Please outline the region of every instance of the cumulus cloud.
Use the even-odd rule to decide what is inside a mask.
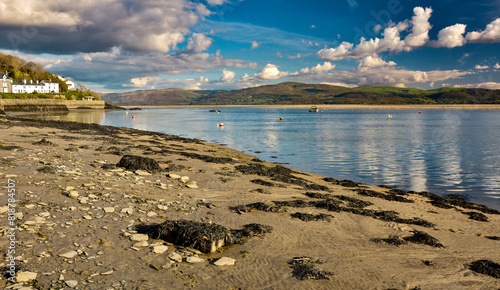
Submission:
[[[236,75],[236,73],[232,71],[224,69],[222,72],[220,79],[222,82],[226,82],[228,83],[232,81]]]
[[[106,51],[114,47],[120,47],[129,51],[150,51],[169,52],[185,41],[191,33],[190,28],[212,13],[203,4],[193,0],[148,1],[132,0],[84,1],[54,0],[47,0],[42,2],[33,0],[2,1],[3,6],[0,10],[0,32],[3,36],[0,40],[1,47],[32,52],[65,53]],[[30,33],[22,33],[28,29]]]
[[[290,74],[287,72],[281,72],[276,65],[268,63],[264,69],[261,72],[254,74],[254,77],[259,79],[266,80],[270,80],[279,79],[287,76]]]
[[[466,38],[467,42],[492,43],[496,43],[500,42],[500,18],[497,18],[497,19],[493,21],[489,24],[486,26],[485,30],[481,31],[475,31],[467,33]]]
[[[152,90],[153,89],[178,88],[189,90],[196,90],[200,89],[203,84],[209,82],[208,78],[202,77],[197,78],[193,79],[166,79],[159,77],[153,76],[146,77],[134,78],[130,79],[130,82],[122,85],[123,88],[136,88]]]
[[[494,66],[495,69],[500,69],[500,64],[498,63],[497,62]]]
[[[376,67],[391,66],[395,66],[396,64],[395,62],[391,61],[387,62],[383,60],[380,56],[376,55],[371,55],[373,56],[367,56],[359,60],[359,68],[366,67]]]
[[[296,72],[290,74],[290,76],[300,76],[307,75],[311,74],[316,75],[327,73],[328,71],[332,70],[336,67],[333,63],[333,65],[329,62],[324,62],[322,65],[320,64],[310,68],[307,67],[300,70]]]
[[[199,53],[200,52],[204,51],[209,48],[212,43],[213,40],[202,33],[193,33],[191,38],[188,41],[186,48],[191,51]]]
[[[482,88],[487,89],[500,90],[500,83],[494,82],[483,82],[485,83],[467,84],[460,85],[456,85],[453,87],[466,88]]]
[[[207,3],[211,6],[221,5],[227,2],[226,0],[207,0]]]
[[[251,49],[255,49],[259,47],[260,45],[261,44],[255,41],[252,41],[251,44]]]
[[[474,69],[480,70],[489,69],[489,66],[487,65],[480,65],[478,64],[474,66]]]
[[[429,39],[428,32],[432,27],[429,21],[432,11],[432,9],[430,8],[415,7],[413,11],[415,15],[412,17],[411,24],[412,30],[410,34],[406,36],[404,40],[403,49],[408,51],[414,48],[424,46]]]
[[[438,40],[430,42],[430,46],[437,47],[445,47],[450,48],[462,46],[466,43],[465,39],[463,35],[466,29],[466,24],[456,24],[445,28],[439,31],[438,36]]]

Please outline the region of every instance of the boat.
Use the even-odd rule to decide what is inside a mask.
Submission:
[[[208,111],[210,112],[214,112],[218,113],[222,112],[218,109],[212,109],[210,110]]]
[[[318,110],[317,106],[312,106],[309,110],[309,112],[318,112],[319,108]]]

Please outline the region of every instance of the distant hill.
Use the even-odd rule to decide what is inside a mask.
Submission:
[[[374,85],[351,88],[321,84],[307,84],[296,82],[286,82],[278,84],[262,86],[230,91],[218,90],[207,90],[189,91],[178,89],[168,89],[162,90],[140,91],[122,94],[109,94],[102,97],[105,101],[115,105],[129,105],[133,106],[150,105],[244,105],[267,104],[500,104],[500,90],[456,88],[443,88],[432,90],[423,90],[411,88],[403,88],[379,86]]]
[[[104,101],[117,106],[151,106],[174,105],[187,105],[194,104],[196,99],[202,96],[201,94],[185,90],[172,88],[174,89],[147,90],[143,90],[119,94],[115,93],[109,94],[103,94],[101,97]]]

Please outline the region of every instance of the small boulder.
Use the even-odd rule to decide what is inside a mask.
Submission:
[[[121,159],[116,165],[118,167],[122,167],[130,171],[134,171],[141,170],[151,173],[157,172],[162,170],[156,160],[150,158],[132,155],[124,155]]]
[[[214,263],[214,265],[219,266],[230,266],[234,265],[236,260],[231,258],[225,257],[223,257],[219,259]]]
[[[16,282],[28,282],[36,279],[38,274],[39,273],[34,272],[24,271],[20,271],[16,273]]]

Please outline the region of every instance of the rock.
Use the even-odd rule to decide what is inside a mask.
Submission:
[[[113,207],[104,207],[103,209],[105,213],[113,213],[115,212],[115,208]]]
[[[186,183],[185,186],[192,189],[196,189],[199,188],[199,187],[196,181],[190,181]]]
[[[236,260],[231,258],[226,257],[222,257],[214,263],[214,265],[221,266],[230,266],[234,265]]]
[[[79,203],[83,204],[87,204],[89,200],[89,198],[87,197],[80,197],[79,199],[78,197]]]
[[[189,181],[189,177],[187,176],[181,176],[179,180],[184,183],[185,183]]]
[[[76,199],[80,196],[79,195],[78,191],[75,190],[71,190],[70,192],[69,190],[68,197],[75,199]]]
[[[143,170],[136,170],[135,173],[136,174],[140,176],[150,176],[152,175],[148,172]]]
[[[72,186],[66,186],[65,191],[70,191],[76,189]]]
[[[174,174],[167,174],[167,178],[168,177],[172,179],[179,179],[182,177],[180,175]]]
[[[78,281],[74,280],[68,280],[66,281],[65,282],[65,283],[68,287],[73,288],[77,286],[78,285]]]
[[[112,270],[109,271],[100,273],[101,276],[105,276],[113,274],[115,272]]]
[[[165,253],[168,249],[168,246],[162,245],[158,245],[153,247],[153,252],[157,254],[161,254]]]
[[[0,209],[0,214],[6,213],[8,211],[8,207],[6,206],[1,206]]]
[[[180,262],[178,263],[182,262],[182,256],[174,252],[172,253],[167,257],[169,258],[173,261],[178,262]]]
[[[133,241],[147,241],[149,239],[148,235],[144,234],[133,234],[130,236],[130,240]]]
[[[131,208],[123,208],[121,211],[121,213],[125,213],[129,215],[133,214],[133,209]]]
[[[157,213],[153,212],[148,212],[147,215],[147,217],[153,217],[157,215]]]
[[[186,260],[186,262],[191,263],[200,263],[206,261],[203,259],[198,257],[190,256],[192,257],[187,257]]]
[[[39,213],[38,216],[46,218],[51,216],[52,215],[48,212],[41,212],[43,213]]]
[[[138,156],[132,155],[126,155],[121,158],[121,160],[117,163],[116,167],[122,167],[130,171],[144,170],[145,171],[153,173],[153,172],[157,172],[162,170],[158,163],[153,159],[145,157]]]
[[[24,271],[20,271],[16,273],[16,282],[28,282],[37,278],[38,273],[34,272]]]
[[[135,247],[139,248],[141,247],[145,247],[149,246],[148,242],[146,241],[143,241],[136,243],[132,246]]]
[[[89,215],[84,215],[83,218],[87,220],[92,220],[92,217]]]
[[[75,251],[69,251],[62,254],[59,254],[58,256],[66,258],[71,259],[77,256],[79,254]]]

